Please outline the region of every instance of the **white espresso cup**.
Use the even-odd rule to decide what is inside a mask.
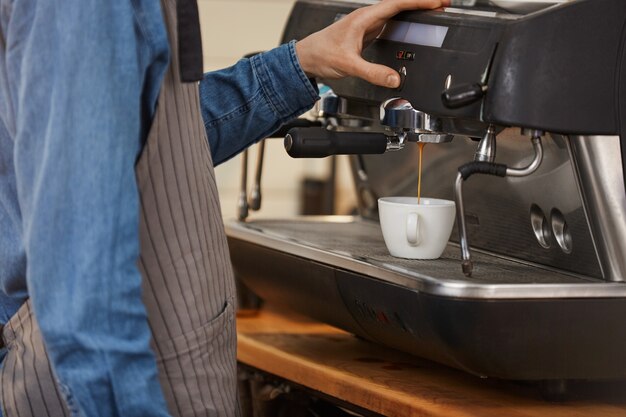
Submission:
[[[385,197],[378,200],[380,223],[385,243],[392,256],[411,259],[434,259],[439,258],[445,249],[455,221],[455,202],[448,200],[429,198],[421,198],[419,205],[417,197]]]

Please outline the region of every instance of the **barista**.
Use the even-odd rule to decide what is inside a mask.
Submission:
[[[299,42],[293,42],[219,72],[202,75],[200,85],[185,82],[190,72],[183,64],[189,56],[186,42],[177,42],[185,31],[181,22],[196,10],[188,0],[113,2],[97,0],[0,0],[0,255],[0,323],[4,325],[0,393],[1,412],[5,417],[88,416],[238,416],[235,368],[234,287],[211,161],[221,162],[313,105],[317,92],[308,77],[338,78],[353,75],[387,87],[396,87],[400,80],[394,70],[366,62],[359,56],[364,45],[379,32],[387,19],[405,9],[441,7],[442,0],[386,0],[351,14],[334,25]]]

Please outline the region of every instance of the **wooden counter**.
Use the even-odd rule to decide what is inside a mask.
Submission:
[[[442,416],[520,417],[524,416],[571,417],[626,416],[626,383],[577,383],[570,387],[571,398],[562,404],[543,401],[536,386],[480,378],[365,341],[338,329],[306,319],[293,313],[265,308],[256,316],[238,317],[238,361],[247,365],[360,407],[389,417]]]

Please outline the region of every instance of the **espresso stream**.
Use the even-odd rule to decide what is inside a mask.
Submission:
[[[427,143],[420,142],[419,145],[419,158],[418,179],[418,192],[417,190],[418,205],[420,204],[421,192],[422,170],[422,164],[423,150],[426,144]]]

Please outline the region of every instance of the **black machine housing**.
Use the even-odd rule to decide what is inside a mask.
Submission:
[[[439,261],[411,261],[394,259],[386,252],[374,215],[327,223],[324,219],[297,221],[253,221],[226,225],[236,276],[263,298],[353,332],[361,337],[453,366],[481,376],[523,380],[602,379],[626,378],[626,325],[626,283],[603,281],[590,237],[577,259],[560,254],[553,263],[538,261],[539,266],[515,258],[514,252],[497,255],[477,254],[481,264],[474,279],[466,280],[459,270],[458,246],[450,245]],[[456,10],[406,12],[392,20],[448,28],[441,47],[388,40],[384,33],[363,51],[365,59],[407,72],[399,90],[376,87],[358,79],[320,80],[338,95],[369,109],[392,97],[404,97],[418,110],[449,120],[449,133],[481,137],[488,125],[523,127],[563,135],[620,136],[623,163],[626,170],[626,0],[576,0],[520,15],[491,6]],[[295,3],[282,40],[300,39],[331,24],[364,4],[329,0],[299,0]],[[463,106],[452,107],[443,102],[441,93],[449,87],[484,85],[487,93]],[[588,235],[584,209],[578,208],[575,225]],[[444,187],[452,187],[452,179],[447,178]],[[499,214],[507,216],[506,205]],[[468,125],[476,132],[468,135]],[[361,117],[372,116],[365,110]]]

